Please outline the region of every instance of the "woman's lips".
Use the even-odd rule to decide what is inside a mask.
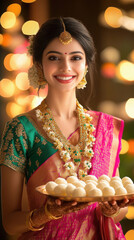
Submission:
[[[74,75],[69,75],[63,76],[59,75],[61,76],[58,75],[54,77],[57,78],[55,79],[61,83],[65,83],[64,84],[72,82],[75,77]]]

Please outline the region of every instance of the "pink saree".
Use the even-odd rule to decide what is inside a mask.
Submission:
[[[70,214],[64,215],[62,219],[53,220],[45,224],[45,226],[43,230],[39,232],[27,232],[22,235],[18,240],[125,240],[120,223],[115,224],[112,218],[108,218],[102,215],[99,207],[98,203],[94,203],[89,206],[79,211]],[[116,171],[119,166],[119,154],[121,147],[121,140],[123,129],[123,121],[103,113],[90,111],[90,113],[93,117],[93,123],[96,129],[94,133],[96,140],[94,147],[94,156],[92,160],[92,168],[89,173],[96,176],[97,178],[103,174],[107,174],[110,178],[111,177],[116,175]],[[60,176],[66,178],[68,174],[67,170],[64,169],[62,160],[60,159],[58,151],[56,152],[45,161],[31,176],[28,181],[27,186],[27,193],[29,202],[30,210],[41,207],[46,200],[45,196],[35,190],[36,187],[43,184],[46,184],[48,181],[53,180]],[[79,128],[67,139],[73,144],[77,144],[79,137]]]

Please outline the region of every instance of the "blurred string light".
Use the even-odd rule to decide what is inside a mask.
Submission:
[[[120,54],[119,50],[111,46],[110,46],[106,48],[101,52],[100,56],[102,61],[111,62],[115,63],[119,62],[120,58]]]
[[[128,141],[129,147],[128,152],[130,153],[128,154],[134,155],[134,139],[129,139]]]
[[[32,3],[36,1],[37,0],[22,0],[22,2],[27,3]]]
[[[116,65],[113,63],[106,63],[102,64],[101,68],[101,72],[102,76],[109,78],[114,78],[116,74]]]
[[[3,41],[3,36],[4,35],[0,34],[0,45],[2,45]]]
[[[134,63],[134,50],[132,50],[129,55],[129,60]]]
[[[134,19],[130,17],[126,16],[122,16],[120,19],[121,26],[128,30],[133,31],[134,31]]]
[[[29,68],[31,64],[31,58],[25,53],[23,54],[13,54],[11,57],[10,61],[10,65],[13,70],[24,70]]]
[[[16,3],[12,3],[14,4],[10,4],[7,8],[7,11],[12,12],[16,15],[17,18],[19,16],[21,12],[21,8],[20,4]]]
[[[24,91],[29,89],[30,85],[29,84],[28,76],[27,72],[23,72],[19,73],[16,77],[16,81],[15,79],[16,86],[19,87],[17,88]]]
[[[25,112],[25,108],[19,105],[14,102],[9,102],[8,104],[7,102],[6,108],[6,112],[8,116],[12,118],[16,116],[17,115],[21,114]]]
[[[8,29],[13,27],[15,25],[16,21],[16,17],[14,13],[12,12],[6,11],[8,12],[4,12],[1,16],[0,21],[1,25],[4,29]]]
[[[126,154],[127,153],[129,149],[129,145],[128,141],[127,141],[124,139],[121,140],[122,148],[120,152],[120,154]]]
[[[6,33],[4,33],[3,36],[2,46],[5,47],[9,47],[10,43],[11,45],[12,38],[10,34]]]
[[[10,53],[6,55],[4,59],[4,67],[7,69],[5,70],[12,71],[13,70],[10,65],[10,60],[13,55],[14,54]]]
[[[126,240],[133,240],[134,234],[134,229],[132,229],[128,231],[125,235]]]
[[[30,20],[26,22],[25,22],[22,27],[22,30],[23,34],[27,35],[31,36],[29,35],[34,35],[38,32],[39,28],[39,23],[36,21]]]
[[[134,0],[120,0],[121,3],[127,4],[131,3],[129,4],[134,3]]]
[[[11,80],[7,79],[2,79],[0,82],[0,95],[3,97],[8,98],[13,96],[15,91],[15,86],[13,82]]]
[[[127,114],[130,118],[134,119],[134,98],[129,98],[126,102],[125,106],[125,110]]]
[[[104,17],[107,24],[112,27],[114,28],[118,28],[122,25],[121,24],[120,20],[123,15],[121,10],[119,8],[113,7],[109,7],[105,10],[104,15]]]
[[[123,60],[118,64],[117,69],[118,73],[118,77],[122,77],[120,78],[123,79],[132,82],[130,81],[134,81],[134,64],[129,61],[125,60]]]
[[[134,219],[134,206],[128,206],[128,211],[125,217],[128,219],[130,219],[130,220]]]

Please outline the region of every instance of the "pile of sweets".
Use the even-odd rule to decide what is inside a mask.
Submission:
[[[47,194],[55,196],[68,197],[76,198],[81,197],[99,197],[104,196],[104,197],[125,195],[128,194],[134,194],[134,184],[130,177],[125,177],[121,178],[117,176],[110,178],[106,175],[101,175],[98,179],[93,175],[87,175],[84,179],[85,181],[80,180],[75,176],[70,176],[66,179],[60,177],[55,180],[56,181],[50,181],[45,185],[45,189],[47,193]]]

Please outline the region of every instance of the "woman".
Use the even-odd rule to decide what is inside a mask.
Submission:
[[[93,41],[89,33],[82,23],[72,18],[56,18],[49,20],[43,24],[39,31],[31,41],[29,52],[33,57],[34,66],[29,70],[29,77],[32,86],[42,88],[48,83],[48,95],[41,105],[26,114],[18,116],[11,120],[6,126],[1,149],[2,179],[2,200],[3,222],[6,231],[10,234],[22,234],[19,239],[72,239],[87,239],[96,240],[103,239],[107,240],[116,239],[125,239],[119,221],[124,217],[127,212],[128,199],[125,199],[120,202],[115,201],[102,203],[88,203],[66,202],[58,199],[48,198],[36,191],[36,187],[46,183],[59,177],[66,178],[71,175],[77,175],[81,179],[90,174],[95,175],[97,178],[104,173],[110,177],[118,175],[120,143],[123,129],[123,121],[102,113],[85,110],[79,103],[76,98],[76,88],[84,88],[86,84],[86,79],[85,77],[88,70],[91,78],[95,59],[95,51]],[[26,183],[29,207],[27,211],[22,209],[22,195],[24,178],[26,179]]]

